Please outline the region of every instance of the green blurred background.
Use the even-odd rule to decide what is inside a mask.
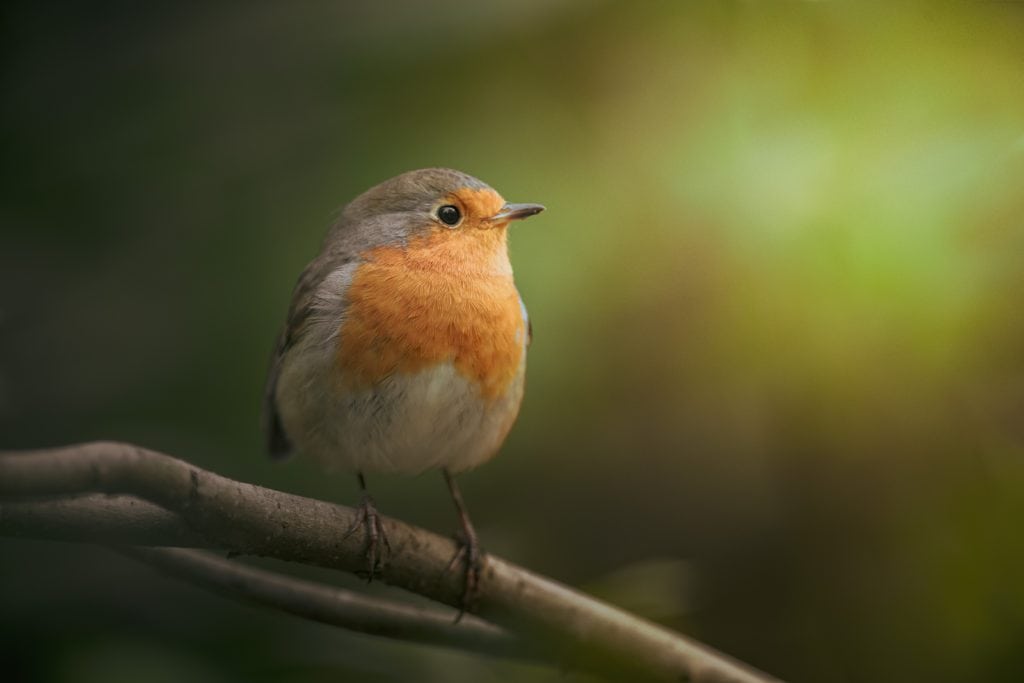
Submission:
[[[357,500],[350,477],[326,478],[303,460],[273,465],[262,454],[257,415],[268,354],[295,280],[340,205],[377,181],[412,168],[443,164],[480,176],[513,201],[544,202],[549,212],[513,229],[512,260],[535,330],[522,415],[500,457],[461,480],[486,549],[649,615],[781,677],[802,681],[1024,680],[1024,6],[1017,3],[863,4],[843,3],[426,2],[390,0],[377,3],[4,3],[0,41],[3,107],[0,113],[0,448],[33,447],[104,438],[137,441],[238,479],[341,502]],[[359,636],[229,602],[87,545],[0,541],[0,658],[8,681],[573,680],[573,676]],[[446,533],[456,525],[440,476],[370,480],[383,511]],[[319,572],[319,578],[360,588],[355,579]]]

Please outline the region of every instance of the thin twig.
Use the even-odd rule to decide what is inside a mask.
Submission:
[[[193,583],[217,593],[275,608],[308,619],[365,633],[424,644],[446,646],[495,656],[534,659],[539,655],[502,628],[475,617],[468,617],[456,624],[450,610],[417,606],[332,587],[247,566],[239,562],[221,558],[209,552],[179,548],[135,547],[117,547],[118,552],[158,568],[167,574]]]
[[[72,495],[92,492],[135,495],[177,513],[193,531],[229,550],[357,572],[364,568],[363,537],[338,533],[354,522],[356,510],[223,478],[175,458],[127,444],[105,442],[0,455],[0,497]],[[480,611],[486,618],[529,638],[546,638],[572,658],[585,657],[588,663],[645,677],[669,680],[761,682],[773,679],[699,643],[490,555],[486,557],[479,590]],[[453,541],[386,517],[383,522],[392,547],[381,579],[452,606],[458,605],[463,588],[460,574],[445,570],[457,549]]]
[[[127,495],[88,494],[74,498],[0,502],[0,535],[61,541],[103,543],[128,556],[151,565],[167,573],[218,593],[278,609],[309,619],[368,634],[498,656],[532,660],[542,658],[540,650],[521,642],[502,628],[473,616],[454,623],[455,610],[411,606],[408,602],[383,599],[257,569],[203,551],[164,547],[145,548],[138,545],[208,547],[210,543],[190,529],[178,515],[153,504]]]

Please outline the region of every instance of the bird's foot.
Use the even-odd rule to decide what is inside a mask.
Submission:
[[[391,547],[382,523],[382,518],[369,494],[364,494],[356,519],[345,533],[343,538],[346,538],[360,528],[365,529],[366,539],[366,547],[365,552],[367,563],[366,577],[368,582],[372,582],[374,577],[384,565],[384,552],[390,553]]]
[[[457,624],[466,613],[475,610],[480,592],[480,581],[483,569],[485,557],[475,533],[460,533],[455,536],[460,546],[446,568],[446,572],[452,571],[460,562],[464,564],[464,577],[463,592],[460,603],[460,608],[455,620]]]

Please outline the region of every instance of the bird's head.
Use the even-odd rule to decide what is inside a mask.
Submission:
[[[389,246],[416,248],[430,246],[464,251],[467,256],[494,250],[504,250],[509,223],[530,217],[544,210],[540,204],[508,204],[497,191],[478,179],[456,170],[441,168],[427,168],[408,172],[387,180],[368,190],[351,202],[343,211],[341,219],[328,236],[329,241],[355,246],[357,251]]]

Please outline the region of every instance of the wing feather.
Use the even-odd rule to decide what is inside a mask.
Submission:
[[[353,259],[345,254],[323,254],[311,262],[299,277],[293,292],[285,324],[278,335],[272,355],[264,390],[261,421],[267,450],[272,459],[283,459],[289,457],[295,448],[282,423],[276,397],[277,384],[284,361],[288,353],[309,330],[310,323],[314,318],[321,295],[319,289],[327,279],[330,273],[351,263]]]

